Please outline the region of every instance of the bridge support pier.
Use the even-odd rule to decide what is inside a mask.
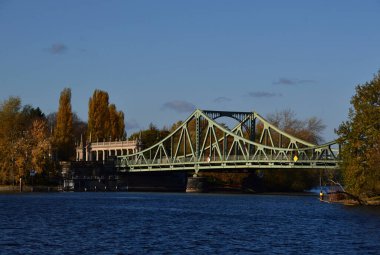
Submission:
[[[200,193],[207,192],[207,179],[204,177],[200,177],[196,175],[191,176],[193,177],[188,177],[187,180],[186,192],[191,193]]]

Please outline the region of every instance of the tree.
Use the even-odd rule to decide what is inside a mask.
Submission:
[[[95,90],[92,97],[89,101],[88,122],[88,129],[87,136],[92,139],[101,140],[108,139],[109,119],[109,97],[107,92],[99,90]]]
[[[23,120],[22,120],[24,125],[31,125],[35,119],[46,119],[45,115],[41,110],[39,107],[35,108],[34,108],[30,105],[24,105],[22,109],[21,114],[23,118]]]
[[[109,104],[109,97],[107,92],[99,90],[95,90],[92,97],[89,101],[88,122],[88,126],[87,137],[92,139],[99,140],[113,140],[118,139],[125,138],[125,134],[124,113],[120,111],[117,111],[115,104]]]
[[[336,132],[339,136],[339,142],[342,144],[341,157],[343,161],[342,166],[344,183],[348,191],[356,195],[363,196],[372,196],[380,193],[380,70],[372,80],[361,85],[356,85],[356,94],[352,97],[351,102],[352,108],[349,109],[348,120],[341,124]]]
[[[51,160],[50,155],[51,149],[51,143],[48,130],[47,121],[44,119],[36,119],[32,121],[29,129],[24,131],[20,134],[19,139],[15,143],[15,151],[13,155],[15,167],[15,172],[16,178],[23,177],[30,182],[30,176],[29,172],[34,169],[39,176],[46,175],[49,171],[54,169],[51,166]]]
[[[21,128],[21,116],[20,112],[21,108],[21,102],[20,98],[16,97],[10,97],[0,104],[0,167],[0,183],[11,183],[16,178],[15,167],[15,161],[17,150],[16,144],[20,136]]]
[[[165,130],[160,130],[152,123],[150,123],[149,128],[145,130],[132,134],[130,138],[133,139],[141,139],[142,144],[144,149],[148,148],[162,140],[162,139],[168,135],[169,131]]]
[[[50,140],[46,125],[46,118],[39,108],[34,108],[29,105],[21,107],[21,100],[16,97],[11,97],[0,105],[0,183],[13,183],[21,177],[28,179],[30,169],[35,169],[40,174],[47,170],[47,165],[49,164]]]
[[[31,127],[30,134],[32,147],[30,153],[32,158],[31,161],[32,168],[38,173],[40,174],[48,170],[50,164],[51,142],[49,136],[49,131],[47,121],[41,119],[39,120],[34,120]]]
[[[73,115],[71,107],[71,89],[65,88],[61,93],[59,101],[59,106],[57,114],[56,125],[54,132],[54,146],[56,150],[58,159],[61,160],[70,160],[74,155],[74,150],[73,125]]]
[[[109,132],[109,136],[113,139],[121,139],[125,138],[125,130],[124,117],[124,113],[120,111],[118,112],[115,105],[110,103],[109,108],[109,112],[110,122],[109,126],[110,126]]]
[[[317,144],[322,143],[323,139],[321,135],[326,126],[323,124],[322,120],[316,117],[312,117],[306,120],[300,120],[296,118],[296,114],[292,110],[288,109],[280,112],[277,112],[273,114],[269,114],[267,117],[268,121],[280,129],[291,135],[292,135],[311,143]]]
[[[119,111],[118,114],[118,132],[116,137],[123,138],[121,139],[126,139],[126,134],[125,127],[126,129],[125,125],[124,114],[122,111]]]

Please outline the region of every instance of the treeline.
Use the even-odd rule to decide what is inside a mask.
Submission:
[[[351,102],[352,107],[349,109],[348,120],[342,123],[336,131],[339,136],[339,141],[342,145],[341,157],[343,161],[341,168],[343,175],[343,182],[347,191],[362,198],[371,197],[380,195],[380,70],[372,80],[363,84],[357,85],[356,90],[356,94],[352,97]]]
[[[46,115],[38,108],[34,108],[29,105],[22,106],[21,99],[17,97],[10,97],[0,104],[0,184],[14,184],[22,177],[27,183],[31,183],[31,177],[35,174],[34,181],[38,183],[53,181],[57,180],[57,176],[59,167],[58,162],[71,160],[75,160],[75,150],[76,142],[80,142],[81,136],[84,141],[91,139],[94,141],[113,140],[118,140],[126,138],[124,119],[124,112],[118,111],[115,105],[109,103],[109,97],[107,92],[99,90],[95,90],[92,97],[89,100],[88,123],[84,122],[72,111],[71,102],[71,88],[64,88],[60,95],[59,102],[59,107],[57,112]]]

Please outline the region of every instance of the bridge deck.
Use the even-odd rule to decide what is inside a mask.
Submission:
[[[251,162],[235,160],[236,161],[220,162],[197,162],[191,161],[183,162],[159,163],[161,162],[151,163],[149,162],[145,164],[131,164],[133,163],[127,165],[120,162],[118,164],[119,171],[137,172],[156,171],[193,171],[196,167],[200,170],[245,169],[277,169],[281,168],[296,169],[337,169],[339,166],[339,160],[307,160],[303,161],[301,160],[296,162],[290,161],[274,160],[270,161],[266,160],[251,161]]]

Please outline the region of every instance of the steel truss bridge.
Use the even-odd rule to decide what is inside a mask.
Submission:
[[[201,110],[197,109],[171,133],[167,137],[150,147],[136,153],[117,157],[116,165],[120,171],[134,172],[153,171],[194,171],[195,175],[202,170],[262,169],[281,169],[285,168],[304,169],[338,169],[340,145],[335,141],[320,145],[316,145],[295,137],[281,130],[267,121],[256,112],[234,112]],[[237,120],[238,124],[231,130],[223,124],[215,121],[222,117],[228,117]]]

